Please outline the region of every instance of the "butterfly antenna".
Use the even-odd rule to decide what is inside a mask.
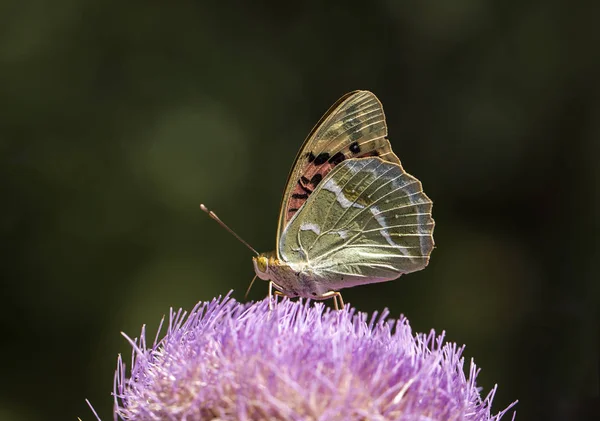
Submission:
[[[248,287],[244,297],[244,298],[246,301],[250,290],[254,283],[257,277],[257,275],[255,275],[251,281],[249,287]]]
[[[200,209],[205,212],[214,220],[220,225],[224,228],[235,237],[242,243],[251,250],[257,255],[259,255],[259,253],[244,240],[236,233],[229,227],[223,222],[220,219],[214,212],[209,210],[205,205],[201,204],[200,205]]]

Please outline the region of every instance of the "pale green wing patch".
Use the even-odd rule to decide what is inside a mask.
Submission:
[[[326,282],[331,289],[336,290],[345,287],[394,279],[403,274],[423,269],[427,264],[434,245],[433,236],[434,221],[431,216],[432,202],[425,194],[419,181],[404,171],[401,166],[375,158],[365,158],[345,161],[332,170],[289,223],[279,240],[279,253],[284,260],[292,264],[305,264],[313,272],[315,280]]]

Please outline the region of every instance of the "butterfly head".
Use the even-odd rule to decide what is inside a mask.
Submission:
[[[285,296],[292,297],[296,297],[300,295],[306,296],[300,293],[298,281],[300,274],[290,267],[287,263],[280,260],[274,252],[262,253],[252,258],[254,267],[257,277],[263,280],[271,282],[273,287]]]
[[[262,253],[252,258],[255,272],[258,277],[263,280],[270,280],[271,276],[270,277],[269,271],[270,263],[273,264],[273,258],[272,253]]]

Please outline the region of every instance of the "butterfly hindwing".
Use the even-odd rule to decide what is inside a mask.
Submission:
[[[278,239],[286,225],[307,200],[331,170],[348,159],[372,156],[377,156],[386,161],[400,165],[400,161],[393,152],[387,137],[387,128],[381,104],[375,95],[367,91],[355,91],[340,98],[321,119],[313,129],[301,149],[291,170],[284,194],[278,228]]]
[[[334,290],[355,285],[394,279],[403,274],[423,269],[427,264],[434,244],[432,235],[434,222],[431,216],[432,202],[425,194],[419,181],[404,171],[400,165],[387,162],[379,158],[365,158],[344,161],[328,174],[314,191],[300,211],[295,214],[281,235],[277,251],[282,259],[290,263],[307,262],[318,278],[327,279],[328,287]]]

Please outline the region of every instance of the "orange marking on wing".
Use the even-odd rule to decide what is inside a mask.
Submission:
[[[317,166],[311,163],[307,163],[303,176],[308,182],[304,183],[302,179],[297,180],[296,184],[292,191],[291,196],[287,204],[286,215],[286,224],[306,201],[311,194],[322,179],[336,166],[328,162],[325,163]],[[317,173],[322,177],[315,179],[314,177]]]

